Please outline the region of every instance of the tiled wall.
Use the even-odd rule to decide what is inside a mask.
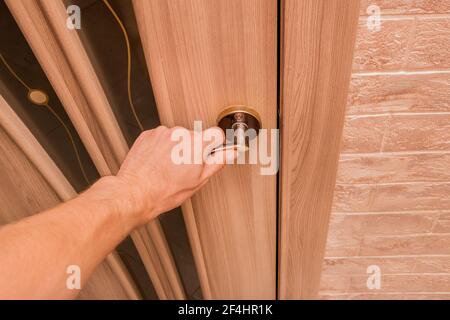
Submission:
[[[425,298],[450,299],[450,0],[362,0],[361,15],[342,146],[342,150],[321,284],[321,297],[327,299],[420,299]],[[367,9],[373,3],[381,8],[381,31],[370,31],[367,27]],[[372,265],[379,266],[381,273],[381,289],[367,289],[367,268]]]

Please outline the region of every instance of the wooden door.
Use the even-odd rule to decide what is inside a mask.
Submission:
[[[222,109],[229,105],[241,104],[253,106],[260,114],[265,129],[277,128],[277,0],[189,1],[155,1],[135,0],[133,3],[158,109],[162,124],[169,126],[182,126],[193,128],[194,120],[202,120],[204,127],[216,126],[216,119]],[[205,298],[244,299],[274,299],[276,295],[276,176],[262,176],[258,165],[234,165],[226,168],[209,182],[201,191],[183,205],[183,212]]]
[[[318,293],[336,176],[345,111],[359,11],[359,0],[284,0],[283,5],[283,37],[281,79],[282,77],[280,119],[282,134],[280,189],[279,271],[279,298],[286,299],[316,298]]]
[[[161,123],[167,126],[194,127],[194,121],[201,121],[204,129],[216,125],[217,117],[224,108],[231,105],[249,105],[261,115],[262,129],[281,129],[281,172],[264,175],[261,170],[264,164],[245,164],[228,166],[216,176],[197,194],[181,206],[204,297],[208,299],[274,299],[315,298],[318,290],[336,173],[360,0],[131,0],[151,82]],[[115,174],[128,151],[128,146],[112,108],[92,58],[77,32],[66,28],[66,2],[62,0],[5,0],[56,92],[101,176]],[[159,221],[155,221],[133,232],[131,236],[159,297],[163,299],[183,299],[186,295]],[[122,289],[129,296],[136,299],[139,295],[114,253],[108,258],[109,266],[121,281]],[[50,198],[58,200],[49,190]]]
[[[242,0],[224,1],[132,1],[162,124],[171,126],[180,125],[192,128],[194,120],[202,120],[205,127],[216,125],[216,117],[224,107],[234,104],[250,105],[260,113],[264,128],[273,129],[277,126],[277,1]],[[227,168],[196,196],[183,205],[183,212],[201,282],[204,298],[276,298],[276,175],[262,176],[258,166],[238,165]],[[116,172],[128,149],[91,58],[76,31],[66,28],[67,11],[64,1],[46,0],[8,1],[7,5],[47,76],[100,174],[108,175]],[[184,298],[184,292],[166,241],[157,220],[131,235],[160,298]]]

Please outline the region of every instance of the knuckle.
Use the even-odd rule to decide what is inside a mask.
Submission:
[[[136,141],[141,141],[148,138],[149,137],[153,134],[152,131],[153,130],[147,130],[142,132],[141,132]]]
[[[141,135],[146,136],[152,135],[154,132],[154,130],[145,130],[147,131],[143,131],[141,134]]]
[[[187,129],[180,126],[176,126],[170,129],[171,132],[182,131],[186,131]]]

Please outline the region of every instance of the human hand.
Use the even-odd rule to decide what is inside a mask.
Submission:
[[[194,136],[201,134],[179,127],[171,129],[161,126],[155,129],[143,132],[138,138],[129,152],[116,177],[115,185],[131,203],[125,204],[133,208],[134,216],[137,226],[146,223],[161,213],[168,211],[180,205],[208,182],[209,178],[223,167],[227,158],[236,157],[236,152],[217,152],[210,156],[211,150],[223,144],[224,135],[221,129],[216,127],[203,131],[203,136],[214,136],[215,140],[203,142],[200,148],[193,148]],[[177,145],[178,141],[172,141],[171,137],[175,130],[180,130],[184,133],[191,136],[192,146],[192,156],[199,156],[202,161],[198,164],[176,164],[171,157],[173,148]],[[209,156],[204,159],[204,154]]]

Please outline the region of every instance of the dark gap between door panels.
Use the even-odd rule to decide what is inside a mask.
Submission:
[[[283,0],[277,0],[277,128],[280,129],[281,117],[282,91],[282,73],[283,63],[282,58],[283,52],[282,47],[283,49],[284,31],[283,33],[284,22],[283,24],[284,17],[284,13]],[[276,298],[278,301],[278,276],[279,266],[278,262],[279,234],[279,225],[280,189],[280,185],[279,181],[280,177],[280,171],[277,172],[276,197],[276,206],[277,210],[276,229],[277,234],[276,241],[277,241],[276,246]],[[279,157],[281,160],[281,148],[279,151]],[[281,146],[281,142],[280,140],[279,146]],[[278,138],[281,139],[281,136]]]

